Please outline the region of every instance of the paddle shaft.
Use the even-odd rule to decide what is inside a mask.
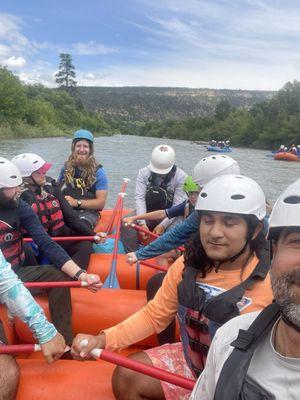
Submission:
[[[167,272],[168,271],[168,267],[159,265],[157,264],[152,263],[147,261],[142,260],[137,262],[141,263],[140,264],[151,268],[165,272]]]
[[[55,281],[51,282],[25,282],[24,285],[27,288],[41,288],[45,289],[50,288],[77,288],[84,287],[88,286],[86,282],[78,281]]]
[[[150,365],[145,364],[137,361],[106,350],[102,350],[94,349],[91,354],[96,356],[101,359],[109,362],[129,369],[143,374],[152,377],[192,391],[195,385],[195,381],[181,376]]]
[[[195,381],[181,376],[150,365],[145,364],[141,362],[134,360],[106,350],[94,349],[91,353],[92,356],[97,359],[101,359],[109,362],[135,371],[152,377],[184,388],[190,390],[192,390],[195,384]],[[28,353],[40,351],[41,347],[39,345],[31,344],[23,344],[21,345],[10,345],[0,346],[0,354]]]
[[[117,217],[116,230],[116,234],[114,242],[113,252],[112,256],[111,271],[109,276],[109,280],[108,287],[113,289],[114,285],[114,280],[116,280],[117,279],[116,274],[117,261],[118,251],[118,247],[120,236],[121,224],[123,208],[124,195],[125,195],[123,192],[119,194],[120,199]]]
[[[64,237],[51,237],[51,239],[57,242],[76,241],[95,241],[95,236],[69,236],[71,237],[68,236]],[[26,242],[31,242],[34,240],[31,238],[24,238],[23,241]],[[116,236],[112,235],[109,235],[105,237],[108,238],[113,238]]]
[[[158,238],[160,236],[156,234],[138,225],[133,223],[133,224],[128,225],[130,226],[134,229],[138,231],[142,232],[154,238]],[[184,251],[184,247],[179,245],[178,250],[183,251]]]
[[[116,214],[118,210],[119,207],[120,197],[118,196],[115,207],[114,208],[110,219],[107,225],[106,229],[104,229],[104,233],[105,232],[108,234],[110,234],[112,229],[114,220],[115,220]],[[129,179],[127,178],[123,178],[123,182],[121,187],[121,191],[119,192],[124,193],[126,190],[127,184],[129,181]]]

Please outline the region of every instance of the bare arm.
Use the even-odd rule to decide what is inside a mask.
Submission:
[[[165,210],[158,210],[138,215],[124,218],[123,221],[125,223],[131,224],[138,220],[160,220],[165,218],[166,217],[166,213]]]
[[[97,190],[95,194],[97,198],[93,199],[80,199],[81,203],[81,209],[98,210],[100,210],[99,211],[103,209],[105,205],[107,196],[107,190]],[[65,198],[72,207],[75,208],[78,206],[77,199],[75,199],[71,196],[66,195]]]

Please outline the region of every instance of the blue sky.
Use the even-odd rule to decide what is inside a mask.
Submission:
[[[24,82],[39,82],[48,86],[54,86],[54,75],[57,70],[60,52],[67,52],[72,55],[79,85],[100,86],[175,86],[244,89],[279,89],[289,80],[300,79],[300,2],[295,0],[278,1],[266,0],[209,0],[205,1],[199,0],[80,0],[15,0],[0,3],[0,63],[17,73]]]

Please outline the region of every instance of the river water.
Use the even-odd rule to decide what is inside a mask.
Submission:
[[[213,153],[207,151],[203,145],[192,144],[188,141],[121,135],[108,137],[100,137],[95,139],[95,154],[97,161],[103,164],[108,177],[110,186],[107,207],[113,207],[120,188],[123,176],[131,179],[127,188],[128,195],[125,200],[125,207],[134,207],[134,191],[135,181],[138,170],[148,164],[152,149],[159,144],[169,144],[176,150],[176,164],[190,175],[194,165],[202,158]],[[300,177],[300,163],[279,161],[274,161],[265,150],[243,149],[234,148],[232,153],[227,154],[239,162],[242,173],[256,180],[263,188],[268,199],[273,203],[284,188]],[[40,138],[35,139],[0,140],[0,156],[11,158],[19,153],[28,152],[37,153],[49,162],[54,163],[49,175],[57,178],[61,167],[69,154],[72,140],[68,138]]]

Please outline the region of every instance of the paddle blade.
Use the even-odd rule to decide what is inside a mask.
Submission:
[[[115,273],[111,276],[111,274],[107,277],[102,287],[102,288],[119,289],[120,289],[120,286]]]

